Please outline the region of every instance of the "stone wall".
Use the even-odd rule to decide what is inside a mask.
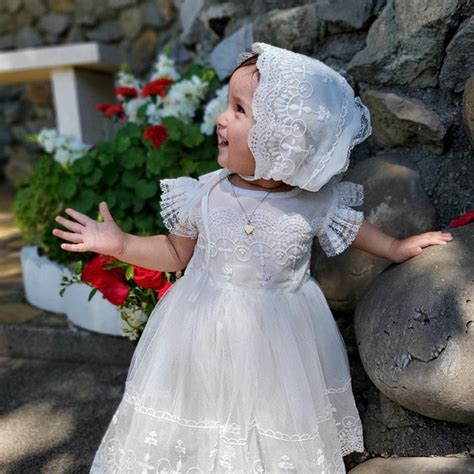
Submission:
[[[160,48],[170,40],[179,65],[195,58],[207,58],[224,41],[228,41],[244,28],[250,28],[253,40],[266,42],[316,57],[343,73],[372,113],[373,136],[354,149],[350,171],[367,159],[388,151],[401,163],[409,162],[412,171],[418,173],[421,187],[434,209],[433,228],[443,228],[453,218],[474,209],[472,201],[474,176],[474,3],[470,0],[328,0],[310,1],[250,0],[225,2],[168,0],[4,0],[0,5],[0,48],[4,50],[34,46],[71,43],[92,40],[118,45],[122,49],[133,72],[140,77],[145,77]],[[381,394],[367,377],[358,357],[351,323],[346,314],[335,311],[335,315],[347,344],[352,366],[355,392],[367,435],[366,439],[369,455],[423,456],[464,452],[474,454],[472,431],[469,427],[427,418],[405,409]],[[49,83],[0,87],[0,174],[11,180],[28,168],[39,155],[39,150],[23,141],[21,134],[55,126]],[[409,202],[399,213],[400,219],[410,206]]]

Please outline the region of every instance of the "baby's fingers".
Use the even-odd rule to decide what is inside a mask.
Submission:
[[[52,233],[57,236],[65,240],[68,240],[72,242],[78,243],[82,243],[83,241],[82,235],[74,233],[66,232],[62,231],[58,229],[53,229]]]
[[[83,243],[75,244],[69,244],[63,243],[62,245],[61,243],[61,248],[65,250],[76,252],[85,252],[88,250],[84,244]]]
[[[106,202],[101,202],[99,206],[99,209],[104,221],[111,220],[113,221],[113,218],[109,210]]]
[[[66,213],[73,217],[77,221],[82,224],[85,225],[89,222],[93,220],[89,218],[89,217],[71,208],[67,208],[66,207],[65,212]]]
[[[77,233],[81,233],[84,228],[84,226],[76,222],[71,221],[64,218],[60,216],[56,216],[55,220],[59,223],[63,225],[64,227]]]

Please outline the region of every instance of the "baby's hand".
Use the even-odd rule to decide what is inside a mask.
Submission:
[[[83,252],[90,251],[119,258],[124,249],[125,237],[126,235],[115,222],[110,213],[106,203],[102,202],[98,207],[103,218],[103,222],[99,222],[73,209],[68,208],[64,211],[74,218],[77,222],[66,219],[60,216],[56,216],[55,220],[62,225],[73,232],[65,232],[58,229],[53,229],[52,233],[61,238],[75,243],[74,245],[65,243],[61,244],[61,249],[77,252]]]
[[[444,245],[453,238],[452,234],[448,232],[436,231],[431,231],[409,237],[401,240],[395,239],[391,246],[390,251],[391,258],[394,262],[399,263],[404,261],[414,256],[421,254],[423,248],[432,245],[437,245],[439,244]]]

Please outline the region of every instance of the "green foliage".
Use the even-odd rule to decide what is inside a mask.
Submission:
[[[27,243],[39,245],[41,250],[52,260],[65,264],[76,262],[78,254],[59,248],[64,240],[51,234],[54,228],[66,229],[55,221],[55,215],[61,215],[66,208],[72,208],[94,219],[102,220],[98,210],[100,201],[106,201],[113,217],[124,232],[140,235],[154,235],[167,232],[159,212],[160,192],[159,179],[186,176],[195,177],[218,169],[216,139],[200,133],[200,117],[195,117],[194,123],[188,125],[174,117],[164,117],[161,122],[167,129],[168,137],[158,148],[150,141],[144,139],[145,124],[127,123],[119,128],[115,137],[111,140],[99,143],[87,151],[84,156],[74,161],[64,168],[49,155],[43,155],[29,178],[20,183],[14,207],[18,225]],[[191,78],[194,73],[210,84],[209,89],[216,89],[220,84],[215,71],[198,63],[188,68],[181,78]],[[92,254],[80,254],[80,258],[87,260]],[[65,218],[71,220],[70,216],[64,213]]]

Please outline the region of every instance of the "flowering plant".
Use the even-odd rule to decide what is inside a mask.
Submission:
[[[137,341],[140,337],[151,313],[158,302],[172,286],[177,276],[167,272],[155,271],[120,261],[113,257],[100,254],[96,254],[93,258],[84,263],[82,260],[77,261],[72,278],[64,276],[61,283],[60,295],[63,296],[64,292],[69,285],[76,283],[86,284],[92,287],[88,297],[89,302],[98,290],[102,297],[119,308],[121,319],[125,321],[127,325],[123,330],[130,340]]]

